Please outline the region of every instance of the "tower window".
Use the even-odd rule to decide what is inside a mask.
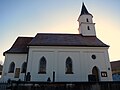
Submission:
[[[89,22],[88,18],[87,17],[86,21]]]
[[[91,27],[87,26],[87,29],[90,30],[90,28]]]

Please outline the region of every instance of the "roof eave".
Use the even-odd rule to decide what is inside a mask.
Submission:
[[[28,54],[28,52],[5,52],[4,51],[3,56],[5,56],[5,54]]]
[[[111,47],[107,45],[103,46],[94,46],[90,45],[92,46],[88,45],[28,45],[31,46],[62,46],[75,47]]]

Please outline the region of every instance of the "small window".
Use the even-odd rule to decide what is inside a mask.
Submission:
[[[110,68],[107,69],[110,70]]]
[[[103,77],[107,77],[107,72],[103,71],[105,72],[101,72],[101,76]]]
[[[66,74],[73,74],[72,67],[72,60],[69,56],[66,60]]]
[[[26,72],[27,64],[25,61],[22,65],[21,72],[21,73],[25,73]]]
[[[87,29],[90,30],[90,28],[91,27],[87,26]]]
[[[37,73],[42,74],[46,74],[46,60],[44,56],[40,59],[39,68],[39,72]]]
[[[20,68],[16,68],[15,72],[15,76],[13,77],[18,78],[19,78],[20,74]]]
[[[89,22],[88,18],[87,17],[86,21]]]
[[[11,64],[10,64],[8,73],[14,73],[15,65],[14,61],[13,63],[12,61]]]
[[[96,59],[96,55],[92,55],[91,57],[92,59]]]

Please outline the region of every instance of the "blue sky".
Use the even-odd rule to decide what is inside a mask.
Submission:
[[[96,29],[97,37],[105,43],[111,46],[109,49],[109,53],[110,61],[119,60],[120,58],[120,53],[119,55],[120,48],[120,44],[119,40],[120,36],[120,27],[119,29],[120,23],[119,24],[120,18],[120,0],[0,0],[0,62],[3,62],[4,60],[2,53],[10,48],[18,36],[25,36],[29,37],[30,36],[34,37],[37,33],[78,33],[78,24],[77,20],[80,13],[81,9],[82,2],[84,2],[89,12],[93,15],[93,19],[94,23],[96,23],[95,27]]]

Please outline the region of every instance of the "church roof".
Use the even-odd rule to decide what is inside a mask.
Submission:
[[[10,49],[4,52],[3,55],[5,55],[5,53],[28,53],[28,46],[69,46],[84,47],[109,47],[109,46],[105,44],[101,41],[95,36],[83,36],[80,34],[52,34],[48,33],[50,34],[44,33],[39,33],[34,37],[18,37],[15,42]]]
[[[29,44],[29,46],[75,46],[90,47],[107,47],[109,46],[105,44],[101,41],[95,36],[83,36],[80,34],[50,34],[42,33],[38,33],[32,40]]]
[[[83,2],[81,12],[80,16],[83,15],[91,15],[86,8],[84,4]]]
[[[10,49],[4,52],[3,55],[5,55],[5,53],[27,53],[28,51],[28,47],[27,49],[28,43],[34,38],[32,37],[18,37]]]

